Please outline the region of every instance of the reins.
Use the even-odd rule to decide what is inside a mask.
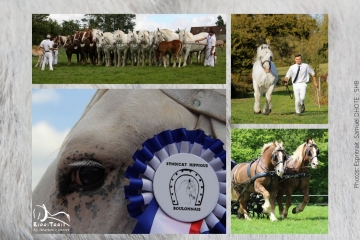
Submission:
[[[286,90],[287,90],[289,94],[291,99],[293,98],[293,91],[290,90],[288,86],[288,83],[286,86]]]

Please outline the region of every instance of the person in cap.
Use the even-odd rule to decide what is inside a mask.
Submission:
[[[47,61],[48,62],[50,71],[54,70],[53,69],[52,65],[53,61],[53,52],[52,52],[55,48],[53,47],[54,43],[53,41],[50,41],[51,36],[49,35],[47,35],[45,40],[42,41],[40,45],[40,47],[43,47],[44,49],[44,59],[43,61],[41,70],[43,71],[45,69],[45,65]]]
[[[313,76],[312,77],[315,87],[318,88],[318,84],[316,80],[316,76],[314,71],[310,65],[305,63],[302,63],[302,58],[300,54],[296,54],[295,57],[295,64],[291,65],[285,76],[285,85],[288,85],[288,82],[291,77],[292,81],[295,99],[295,111],[298,116],[301,116],[301,113],[305,112],[305,98],[306,94],[307,82],[309,82],[309,74]]]
[[[214,59],[215,53],[215,51],[216,37],[212,28],[210,28],[209,33],[206,37],[196,40],[195,43],[206,39],[207,40],[205,52],[205,59],[204,66],[207,66],[214,67],[214,63],[215,57]]]

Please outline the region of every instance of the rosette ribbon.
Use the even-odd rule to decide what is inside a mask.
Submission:
[[[187,233],[196,234],[204,234],[209,233],[222,234],[226,234],[226,153],[223,147],[222,141],[208,136],[201,130],[187,130],[181,127],[180,129],[164,131],[145,141],[142,145],[142,149],[135,152],[133,156],[134,164],[127,169],[125,176],[130,180],[130,184],[125,187],[125,196],[128,201],[127,209],[131,217],[136,218],[138,221],[133,231],[134,234],[162,233],[181,234]],[[202,159],[211,167],[216,176],[215,178],[219,185],[219,191],[216,205],[212,211],[204,218],[193,222],[187,222],[176,220],[165,213],[158,203],[154,195],[153,188],[153,180],[157,170],[162,163],[171,156],[184,153],[196,155]],[[211,187],[206,190],[212,190]],[[165,188],[164,191],[169,191]]]

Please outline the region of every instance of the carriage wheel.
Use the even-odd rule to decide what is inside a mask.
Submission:
[[[235,201],[231,201],[231,214],[237,214],[238,212],[239,207],[239,203]]]

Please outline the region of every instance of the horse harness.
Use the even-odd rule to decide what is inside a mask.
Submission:
[[[311,173],[308,171],[300,173],[295,169],[295,161],[293,161],[293,165],[292,168],[288,168],[295,172],[293,173],[286,174],[287,165],[286,167],[285,165],[285,172],[283,176],[280,179],[279,183],[283,182],[284,180],[292,178],[299,178],[299,182],[297,188],[296,186],[295,190],[299,188],[301,186],[302,182],[302,178],[311,176]],[[313,159],[318,156],[319,152],[319,150],[315,144],[309,144],[311,145],[307,147],[305,151],[305,158],[306,156],[309,157],[309,163],[311,163],[312,159]],[[309,149],[314,147],[315,149],[316,147],[316,155],[312,157]],[[300,167],[303,168],[309,168],[309,166],[304,166],[306,167]],[[289,163],[288,160],[287,163]]]
[[[232,181],[234,188],[235,188],[238,186],[242,185],[247,182],[247,184],[243,189],[237,201],[238,203],[239,201],[239,200],[250,184],[254,184],[255,180],[258,178],[264,177],[271,176],[270,186],[270,190],[272,187],[273,179],[276,174],[275,171],[271,171],[262,163],[261,156],[257,159],[253,159],[248,165],[247,170],[247,174],[249,178],[250,179],[246,181],[241,183],[236,184],[233,178]],[[251,176],[250,169],[251,169],[251,165],[255,163],[256,161],[257,163],[255,170],[255,174],[252,178]],[[256,173],[256,170],[259,164],[260,163],[261,163],[260,167],[266,171],[262,172]],[[282,161],[280,161],[276,163],[275,162],[274,167],[275,167],[279,164],[284,162]],[[276,156],[275,155],[273,152],[272,156],[272,160],[274,160]],[[281,151],[283,152],[285,150],[279,149],[275,151]]]

